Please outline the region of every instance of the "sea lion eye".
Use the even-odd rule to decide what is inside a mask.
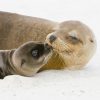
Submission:
[[[69,36],[67,39],[69,42],[70,40],[70,43],[74,44],[79,43],[79,39],[78,38],[73,36]]]
[[[32,50],[32,55],[33,57],[37,57],[39,52],[38,50]]]
[[[74,40],[78,40],[76,37],[72,36],[69,37]]]

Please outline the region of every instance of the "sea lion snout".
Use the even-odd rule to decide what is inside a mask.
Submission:
[[[57,38],[55,35],[51,35],[49,38],[50,43],[54,42]]]
[[[45,50],[43,51],[47,54],[53,50],[52,46],[51,46],[46,43],[44,45]]]
[[[54,33],[56,32],[51,32],[53,33],[48,34],[45,41],[48,45],[52,47],[53,50],[53,45],[57,40],[58,42],[58,36]]]

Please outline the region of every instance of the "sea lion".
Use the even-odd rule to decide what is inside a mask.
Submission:
[[[8,75],[12,75],[16,74],[26,76],[33,76],[41,67],[47,63],[49,59],[52,54],[52,48],[46,44],[42,44],[44,43],[30,41],[30,42],[25,43],[16,49],[10,50],[0,50],[0,78],[3,78]]]
[[[77,21],[65,21],[60,23],[44,19],[40,18],[33,17],[21,15],[13,13],[4,12],[0,12],[0,49],[11,49],[16,48],[25,42],[30,41],[39,41],[46,42],[50,45],[54,48],[53,51],[54,51],[52,56],[46,65],[43,66],[39,71],[45,70],[48,69],[58,69],[67,68],[71,69],[73,65],[73,69],[81,68],[86,64],[88,63],[94,53],[96,46],[95,35],[94,37],[93,33],[89,27],[81,22]],[[47,35],[47,39],[46,37]],[[45,40],[46,38],[46,41]]]
[[[27,16],[17,14],[13,13],[4,12],[0,12],[0,49],[4,49],[3,50],[16,48],[23,44],[24,43],[30,41],[39,41],[44,42],[47,35],[48,34],[54,31],[54,27],[56,24],[56,22],[51,21],[39,18]]]
[[[41,70],[52,68],[58,69],[62,69],[64,68],[73,70],[74,69],[80,69],[82,68],[87,64],[94,54],[96,50],[96,43],[95,36],[94,36],[92,31],[84,24],[78,21],[67,21],[60,23],[57,29],[57,31],[53,32],[48,35],[47,34],[46,42],[53,47],[54,50],[57,54],[59,61],[58,59],[59,66],[54,65],[53,67],[50,67],[49,64],[47,65],[43,68]],[[51,58],[51,62],[49,63],[53,62]]]

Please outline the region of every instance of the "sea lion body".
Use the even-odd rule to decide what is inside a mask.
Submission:
[[[40,41],[44,42],[46,38],[46,42],[54,48],[54,51],[52,56],[46,65],[43,66],[39,71],[51,69],[61,69],[66,68],[73,69],[81,68],[86,65],[91,58],[94,53],[96,47],[96,43],[95,38],[92,31],[85,25],[82,23],[78,21],[67,21],[59,23],[52,21],[34,17],[27,16],[11,13],[4,12],[0,12],[0,49],[11,49],[16,48],[22,44],[28,41]],[[75,39],[75,37],[73,41],[71,38],[67,38],[68,33],[74,33],[74,32],[78,34],[77,36],[80,37],[84,37],[79,39],[82,39],[83,39],[84,43],[86,42],[86,45],[82,46],[81,40],[78,43]],[[53,35],[54,33],[57,39],[52,43],[50,43],[51,40],[49,39],[50,35]],[[67,44],[68,43],[70,50],[67,51],[68,47],[66,49]],[[89,43],[89,41],[93,41],[93,43]],[[82,65],[77,67],[78,63],[80,65]],[[90,39],[86,37],[90,37],[91,35],[91,38]],[[79,57],[77,56],[80,56],[80,59],[78,59]],[[61,52],[64,51],[63,53]],[[72,55],[74,54],[75,56]],[[85,40],[86,39],[88,40]],[[69,41],[71,42],[68,42]],[[91,45],[92,44],[94,45]],[[77,62],[78,61],[80,62]],[[72,67],[73,65],[73,68]]]
[[[39,18],[27,16],[11,13],[5,12],[0,12],[0,49],[6,50],[7,49],[17,48],[18,47],[24,43],[30,41],[39,41],[44,42],[47,35],[48,34],[54,31],[54,29],[53,29],[56,23],[52,21],[47,20]]]
[[[27,42],[20,46],[16,49],[10,50],[0,50],[0,78],[3,78],[8,75],[17,75],[15,74],[19,75],[26,76],[31,76],[35,75],[40,68],[47,63],[52,54],[52,48],[45,44],[39,42],[35,42],[32,41],[28,42]]]

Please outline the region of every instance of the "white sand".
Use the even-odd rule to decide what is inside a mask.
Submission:
[[[57,21],[61,21],[65,20],[76,19],[82,21],[88,25],[93,30],[97,40],[98,45],[98,49],[94,57],[93,58],[83,70],[72,71],[68,71],[64,70],[60,71],[53,70],[49,71],[45,71],[40,73],[33,77],[24,77],[16,75],[5,77],[5,79],[1,80],[0,81],[0,100],[100,100],[100,52],[99,54],[100,48],[100,37],[99,39],[100,33],[100,4],[99,0],[0,0],[0,10],[7,11],[15,12],[28,15],[41,17]]]

